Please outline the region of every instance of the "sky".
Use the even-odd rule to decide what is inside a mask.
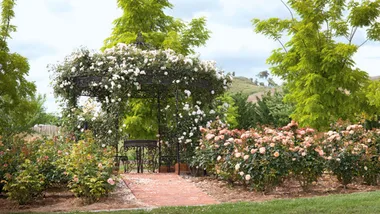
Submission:
[[[45,106],[48,112],[58,112],[58,105],[55,101],[52,88],[50,84],[51,80],[47,67],[50,64],[55,64],[75,50],[83,46],[96,50],[102,47],[104,39],[110,36],[113,26],[112,22],[121,15],[121,11],[117,7],[117,0],[18,0],[15,9],[16,16],[12,24],[17,25],[17,32],[12,35],[9,45],[12,52],[16,52],[28,58],[31,68],[27,79],[36,83],[38,93],[47,95]],[[207,27],[212,32],[211,37],[205,46],[196,49],[202,59],[215,60],[218,66],[228,72],[235,72],[237,76],[254,77],[261,71],[270,69],[265,62],[273,49],[278,48],[279,44],[261,35],[254,33],[251,21],[254,17],[263,19],[273,17],[288,18],[289,13],[279,0],[171,0],[174,8],[165,12],[170,15],[188,21],[194,18],[203,16],[207,17]],[[358,67],[368,72],[370,76],[380,75],[377,69],[380,65],[380,43],[365,43],[354,57]],[[360,45],[363,32],[359,32],[358,37],[355,41]]]

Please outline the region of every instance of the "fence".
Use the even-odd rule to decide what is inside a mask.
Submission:
[[[60,129],[61,128],[53,125],[36,125],[31,129],[42,135],[53,136],[57,136],[59,133]]]

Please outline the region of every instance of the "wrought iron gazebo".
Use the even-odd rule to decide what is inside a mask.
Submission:
[[[174,159],[179,165],[181,162],[180,146],[178,131],[178,125],[181,121],[179,113],[180,93],[187,89],[190,85],[195,100],[201,100],[205,102],[209,101],[213,99],[224,92],[226,86],[229,82],[222,75],[222,78],[216,76],[215,72],[202,72],[201,78],[190,78],[186,79],[186,84],[179,84],[176,76],[160,75],[154,75],[155,72],[133,77],[135,82],[139,82],[139,88],[130,87],[131,93],[125,94],[123,100],[130,98],[142,99],[144,98],[155,99],[157,104],[156,108],[157,112],[158,135],[158,140],[134,140],[124,139],[123,151],[134,147],[136,151],[137,172],[144,172],[143,162],[145,151],[158,150],[158,169],[160,170],[163,160],[171,162],[167,160]],[[103,71],[93,72],[84,70],[80,72],[66,72],[67,66],[61,67],[66,73],[60,77],[61,87],[65,89],[61,94],[64,94],[69,101],[71,106],[76,106],[77,98],[81,96],[94,97],[104,99],[104,93],[108,94],[108,90],[104,92],[104,88],[94,87],[109,81],[110,77],[104,76],[108,71]],[[166,102],[169,99],[175,99],[175,115],[174,119],[176,124],[174,131],[168,132],[163,121],[165,119],[161,113],[163,108],[162,101]],[[162,156],[162,138],[170,139],[175,146],[175,157]],[[150,49],[149,45],[145,44],[140,33],[136,40],[135,46],[141,49]],[[119,155],[118,143],[115,145],[117,162],[128,162],[128,158],[124,155]],[[69,81],[73,84],[66,88],[62,87],[62,82]],[[85,63],[92,60],[91,56],[86,56]],[[118,126],[119,121],[115,121],[115,126]],[[204,93],[212,91],[208,96]],[[178,165],[178,174],[180,174],[180,168]],[[199,71],[195,70],[190,72],[196,73]],[[80,65],[84,64],[81,60]]]

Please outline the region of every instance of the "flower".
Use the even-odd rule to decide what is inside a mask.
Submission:
[[[240,168],[240,164],[236,164],[235,166],[235,170],[238,171]]]
[[[108,178],[107,181],[110,185],[115,185],[115,181],[111,178]]]
[[[261,147],[259,150],[260,153],[263,154],[266,152],[266,148],[265,147]]]
[[[241,157],[241,153],[235,153],[235,157],[237,158]]]
[[[249,155],[245,155],[244,157],[244,161],[245,160],[249,159]]]
[[[210,140],[214,138],[216,136],[213,134],[209,134],[211,133],[208,134],[204,137],[208,140]]]
[[[102,163],[99,163],[98,166],[98,168],[103,169],[103,167]]]
[[[242,176],[244,176],[244,172],[243,173],[242,171],[238,173]]]
[[[274,158],[275,156],[276,158],[280,156],[278,155],[280,155],[278,151],[277,150],[274,154]]]
[[[252,178],[251,177],[248,173],[245,177],[245,180],[248,181]]]
[[[251,151],[251,154],[255,154],[257,150],[258,149],[251,149],[250,153]]]
[[[218,156],[217,159],[217,161],[220,161],[221,160],[221,156]]]

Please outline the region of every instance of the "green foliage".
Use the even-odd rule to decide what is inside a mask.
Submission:
[[[115,182],[113,179],[113,154],[110,148],[102,148],[100,145],[96,144],[90,132],[86,132],[83,137],[83,139],[72,145],[68,155],[62,156],[62,160],[60,162],[60,168],[66,172],[66,173],[71,179],[68,186],[73,193],[78,197],[84,198],[85,202],[91,203],[99,200],[102,196],[106,196],[115,186]]]
[[[375,21],[379,16],[379,0],[358,2],[352,1],[312,0],[308,1],[298,0],[287,1],[292,19],[284,19],[272,18],[265,20],[253,19],[256,33],[261,33],[279,42],[283,48],[274,50],[267,62],[272,65],[271,69],[272,73],[284,79],[289,92],[285,97],[286,101],[295,104],[295,110],[292,115],[294,119],[300,122],[302,126],[311,126],[317,128],[324,129],[339,118],[348,119],[355,121],[355,116],[366,109],[365,103],[366,98],[362,88],[368,84],[368,74],[360,69],[355,68],[355,62],[351,59],[360,46],[367,41],[380,41],[380,25]],[[367,28],[367,40],[360,44],[352,44],[354,37],[359,28]],[[285,44],[281,42],[281,38],[286,35],[290,35],[290,40]],[[346,44],[337,38],[346,37]]]
[[[256,105],[251,102],[247,102],[247,100],[248,96],[246,96],[241,93],[233,95],[233,97],[234,101],[237,108],[237,114],[236,118],[238,126],[235,128],[241,129],[245,129],[247,130],[256,126],[259,121],[258,120],[258,115],[256,111]]]
[[[6,190],[8,198],[16,201],[20,204],[25,204],[31,202],[33,198],[39,196],[42,192],[44,188],[44,175],[40,174],[38,170],[38,166],[34,163],[27,159],[26,159],[24,163],[20,166],[17,172],[13,175],[8,174],[8,181],[6,181],[6,185],[4,186],[4,190]]]
[[[284,103],[283,101],[285,94],[284,92],[274,91],[274,94],[270,91],[259,98],[257,103],[256,110],[258,117],[258,122],[263,125],[270,125],[276,127],[281,127],[286,125],[291,121],[290,116],[294,109],[293,105],[288,103]]]
[[[216,98],[213,104],[215,107],[216,115],[219,115],[219,119],[220,119],[229,125],[230,128],[235,128],[239,125],[238,124],[237,120],[238,114],[237,115],[238,108],[235,104],[234,98],[226,94],[223,94],[223,95]],[[214,119],[216,118],[211,118]]]
[[[104,43],[106,48],[112,47],[119,43],[124,43],[128,44],[136,42],[137,33],[142,33],[146,43],[152,45],[154,49],[172,49],[177,52],[186,55],[194,53],[193,48],[204,45],[209,38],[210,33],[206,28],[206,19],[202,17],[203,18],[192,19],[188,24],[179,19],[166,15],[164,11],[173,7],[173,5],[167,0],[158,1],[146,0],[137,1],[133,0],[118,0],[118,7],[123,10],[123,15],[114,21],[114,26],[113,31],[110,37],[106,39]]]

